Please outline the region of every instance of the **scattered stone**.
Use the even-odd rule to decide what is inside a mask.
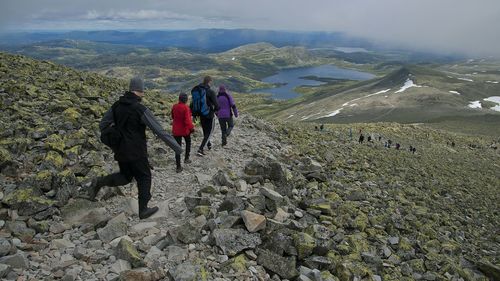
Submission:
[[[224,172],[220,170],[213,176],[212,180],[215,184],[221,186],[225,186],[233,188],[235,185],[234,183],[225,172]]]
[[[66,239],[54,239],[51,244],[53,248],[59,249],[70,248],[74,248],[75,246],[75,244],[70,241]]]
[[[174,281],[180,281],[203,280],[207,277],[203,278],[202,269],[203,268],[199,265],[195,265],[190,262],[186,262],[179,265],[173,269],[169,271],[170,278]],[[204,269],[203,272],[205,272]]]
[[[12,246],[8,239],[2,238],[0,236],[0,257],[2,257],[8,255],[11,251],[13,247]]]
[[[304,216],[302,212],[298,211],[295,211],[294,214],[294,216],[298,218],[302,218]]]
[[[218,209],[218,212],[229,211],[227,212],[236,211],[240,211],[245,209],[245,203],[242,198],[234,196],[228,196],[220,205]]]
[[[493,279],[494,280],[500,280],[500,267],[487,262],[478,262],[477,266],[485,275]]]
[[[17,237],[22,240],[22,241],[27,242],[31,241],[36,233],[34,229],[28,228],[25,222],[23,221],[9,221],[6,228],[16,237]]]
[[[189,254],[187,249],[173,245],[172,246],[168,246],[166,249],[167,255],[167,259],[172,262],[177,264],[182,262],[187,259],[188,255]]]
[[[146,268],[138,268],[136,269],[130,270],[126,270],[120,273],[120,277],[119,277],[121,281],[154,281],[161,280],[165,277],[165,273],[160,269],[155,270],[157,271],[151,271],[150,269]]]
[[[241,215],[245,224],[245,225],[249,232],[256,232],[266,228],[266,219],[264,216],[245,210],[241,212]]]
[[[131,227],[130,230],[131,232],[139,234],[144,233],[153,228],[157,225],[157,222],[141,222]]]
[[[391,245],[398,245],[399,243],[399,239],[400,241],[399,237],[396,237],[392,236],[394,237],[389,237],[388,239],[388,243]]]
[[[184,196],[184,201],[188,210],[191,211],[200,204],[202,197],[200,197],[186,196],[185,198]]]
[[[119,259],[110,267],[111,271],[117,274],[119,274],[123,272],[124,271],[130,270],[132,268],[130,262],[126,261],[128,260]]]
[[[202,237],[201,232],[202,227],[203,228],[204,224],[200,224],[195,220],[189,220],[180,226],[176,229],[177,233],[177,239],[183,243],[188,244],[194,243],[198,241]]]
[[[271,189],[265,187],[261,187],[263,188],[260,188],[260,191],[265,197],[270,199],[277,203],[281,203],[283,200],[283,196],[277,192]]]
[[[120,223],[109,224],[106,226],[97,230],[97,233],[100,239],[105,242],[109,242],[118,237],[123,236],[127,234],[127,224],[123,222],[118,222]]]
[[[149,250],[147,254],[144,259],[145,262],[149,264],[157,260],[162,256],[165,254],[161,250],[154,246],[152,246]]]
[[[0,263],[0,278],[5,278],[9,274],[11,270],[11,266],[7,264]]]
[[[297,248],[298,257],[299,259],[303,259],[312,254],[313,250],[316,245],[315,239],[306,233],[305,233],[300,232],[293,235],[293,239],[296,250]]]
[[[261,244],[262,242],[259,233],[249,233],[242,229],[215,229],[212,234],[215,240],[215,244],[222,249],[225,255],[233,256],[246,249],[252,249]]]
[[[62,233],[68,229],[69,227],[66,225],[62,223],[55,222],[50,225],[49,231],[54,234],[58,234]]]
[[[277,208],[277,211],[274,217],[274,221],[275,220],[282,223],[286,221],[289,217],[291,215],[287,212],[286,212],[281,208]]]
[[[5,264],[10,266],[14,268],[27,269],[30,265],[29,261],[26,257],[23,252],[18,252],[18,253],[0,258],[0,264]]]

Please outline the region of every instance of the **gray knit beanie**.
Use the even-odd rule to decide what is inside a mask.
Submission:
[[[130,92],[136,91],[139,92],[144,92],[144,84],[142,78],[139,77],[135,77],[130,80],[129,89]]]

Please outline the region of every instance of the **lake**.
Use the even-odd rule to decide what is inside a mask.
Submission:
[[[262,79],[263,82],[274,84],[283,84],[275,88],[268,88],[255,90],[250,93],[270,93],[274,99],[291,99],[300,96],[300,94],[294,91],[294,88],[301,86],[317,86],[327,83],[318,81],[301,78],[301,77],[312,76],[323,78],[343,79],[354,80],[367,80],[376,77],[373,74],[364,72],[341,68],[331,65],[320,65],[322,66],[296,68],[283,70],[276,74]]]

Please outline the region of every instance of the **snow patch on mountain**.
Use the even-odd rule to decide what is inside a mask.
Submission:
[[[419,85],[416,85],[409,77],[404,84],[400,89],[401,90],[399,90],[394,93],[401,93],[412,87],[423,87]]]

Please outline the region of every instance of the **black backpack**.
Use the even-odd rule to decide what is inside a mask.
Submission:
[[[115,103],[111,108],[113,115],[113,123],[102,129],[101,132],[100,139],[102,143],[109,147],[114,151],[118,149],[122,140],[123,136],[117,125],[115,113],[115,110],[119,103]]]

